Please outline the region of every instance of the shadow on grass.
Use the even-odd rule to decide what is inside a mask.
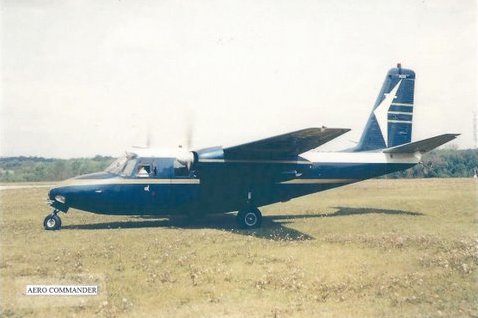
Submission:
[[[230,213],[210,215],[192,220],[184,217],[159,218],[155,216],[136,216],[133,220],[75,225],[64,225],[62,229],[98,230],[105,229],[120,229],[155,228],[159,227],[168,228],[195,229],[214,229],[226,231],[237,234],[278,241],[284,241],[286,240],[295,241],[315,239],[312,236],[286,226],[298,219],[306,219],[345,216],[369,214],[401,215],[412,216],[417,216],[424,215],[421,213],[404,211],[402,210],[393,210],[370,208],[333,207],[338,210],[335,213],[309,214],[267,215],[263,217],[261,229],[247,230],[239,230],[237,226],[235,215]]]
[[[406,211],[402,210],[381,209],[375,208],[361,208],[339,207],[333,207],[338,210],[334,214],[329,214],[326,216],[347,216],[351,215],[374,214],[397,215],[414,216],[422,216],[424,213]]]
[[[375,208],[362,208],[340,207],[332,207],[338,211],[331,213],[303,214],[301,215],[293,214],[295,215],[277,215],[272,217],[277,220],[284,220],[302,218],[317,218],[326,217],[349,216],[354,215],[377,214],[393,215],[416,216],[420,216],[424,215],[423,213],[406,211],[402,210],[383,209]]]
[[[283,226],[293,221],[283,221],[272,216],[263,216],[262,224],[261,228],[252,230],[244,230],[238,229],[235,216],[234,214],[214,214],[191,220],[186,217],[177,216],[169,218],[160,218],[152,216],[138,216],[131,220],[112,222],[97,223],[73,225],[64,225],[61,229],[83,230],[120,229],[151,228],[156,228],[160,227],[167,228],[194,229],[214,229],[227,231],[232,233],[277,241],[290,240],[309,240],[314,238],[311,236],[291,228]]]

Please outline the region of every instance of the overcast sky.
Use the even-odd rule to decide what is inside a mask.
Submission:
[[[235,144],[303,128],[320,126],[349,128],[353,130],[322,148],[330,149],[353,146],[360,136],[387,71],[398,62],[417,72],[413,135],[414,141],[447,132],[463,133],[455,143],[461,148],[473,148],[473,114],[476,109],[476,36],[476,5],[474,0],[397,0],[385,1],[259,0],[139,1],[135,0],[51,1],[1,0],[1,20],[1,123],[0,156],[27,155],[67,158],[99,154],[116,156],[135,144],[144,144],[149,133],[153,147],[173,147],[186,141],[188,126],[192,126],[194,147]]]

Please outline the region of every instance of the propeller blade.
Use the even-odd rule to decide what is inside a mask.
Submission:
[[[146,142],[146,148],[151,148],[152,139],[151,130],[149,127],[147,131]]]
[[[186,135],[186,149],[189,150],[193,147],[193,122],[190,117],[188,121],[187,120]]]

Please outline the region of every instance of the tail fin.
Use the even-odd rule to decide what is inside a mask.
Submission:
[[[414,71],[402,68],[399,63],[397,67],[389,70],[383,84],[358,145],[354,149],[354,151],[366,151],[393,147],[411,142],[414,97],[415,75]]]

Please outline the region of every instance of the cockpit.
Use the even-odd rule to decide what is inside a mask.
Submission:
[[[126,155],[117,159],[109,166],[105,170],[105,172],[129,178],[163,178],[194,177],[194,173],[185,165],[176,158],[172,157],[163,157],[141,156],[135,154],[127,153]]]

